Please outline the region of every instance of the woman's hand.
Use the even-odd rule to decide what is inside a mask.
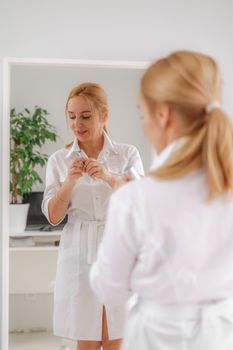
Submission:
[[[115,176],[105,168],[103,164],[98,161],[94,159],[89,159],[85,161],[84,171],[88,173],[93,179],[97,178],[101,179],[107,183],[113,188],[116,189],[122,185],[123,185],[129,181],[132,180],[132,177],[127,175],[121,178]]]
[[[69,206],[72,194],[72,192],[77,180],[81,177],[84,170],[84,166],[85,158],[80,157],[73,161],[68,171],[68,175],[60,188],[54,197],[50,199],[48,207],[50,220],[53,224],[57,224],[65,215]]]
[[[75,160],[74,160],[70,167],[68,171],[67,180],[70,183],[75,183],[82,175],[84,171],[84,166],[86,159],[87,158],[79,157]]]
[[[108,182],[111,176],[111,175],[108,171],[104,166],[103,164],[96,160],[91,158],[85,160],[84,171],[89,174],[89,176],[93,178],[94,179],[96,178],[101,179],[106,182]]]

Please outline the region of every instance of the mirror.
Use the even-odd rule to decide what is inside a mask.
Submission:
[[[55,126],[59,136],[56,143],[48,142],[42,147],[42,152],[50,155],[74,139],[68,128],[64,110],[67,97],[72,88],[82,82],[95,82],[101,85],[107,93],[109,101],[110,115],[108,126],[111,139],[120,142],[135,145],[139,151],[142,159],[145,171],[148,170],[150,162],[150,148],[143,136],[140,124],[140,115],[137,105],[140,78],[147,63],[103,62],[102,64],[93,62],[72,63],[66,62],[52,64],[40,63],[40,59],[33,64],[25,62],[18,63],[17,59],[11,66],[10,108],[15,108],[17,112],[21,112],[25,107],[31,110],[37,105],[49,111],[48,119],[49,123]],[[34,345],[40,345],[51,350],[61,348],[75,349],[75,343],[52,335],[53,293],[58,248],[56,244],[60,236],[59,230],[51,231],[42,231],[31,227],[16,237],[10,237],[11,244],[9,254],[10,271],[9,280],[9,314],[10,350],[16,350],[23,344],[24,350],[32,349]],[[33,192],[43,192],[46,168],[36,167],[43,181],[42,185],[33,186]]]

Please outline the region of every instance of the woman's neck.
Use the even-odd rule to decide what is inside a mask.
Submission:
[[[88,157],[96,159],[98,158],[99,154],[103,148],[104,144],[104,136],[103,134],[98,137],[98,138],[84,143],[78,142],[80,148],[86,153]]]

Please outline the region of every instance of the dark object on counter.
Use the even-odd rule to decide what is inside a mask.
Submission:
[[[44,232],[51,231],[52,231],[52,226],[50,225],[43,225],[42,227],[41,225],[40,231],[46,231]]]
[[[24,198],[24,202],[30,203],[30,205],[27,220],[26,231],[49,231],[62,230],[64,226],[67,221],[67,215],[64,219],[59,225],[55,226],[50,225],[50,224],[44,215],[41,210],[41,205],[43,198],[43,192],[32,192],[31,194]]]

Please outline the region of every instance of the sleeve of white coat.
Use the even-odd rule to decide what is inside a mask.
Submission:
[[[132,294],[130,287],[131,274],[135,264],[140,246],[140,233],[137,229],[137,225],[132,208],[129,206],[124,205],[124,192],[120,188],[111,198],[108,212],[108,216],[103,240],[99,248],[97,261],[93,264],[90,275],[90,281],[93,290],[103,304],[117,305],[124,303]]]
[[[50,221],[48,207],[49,202],[52,197],[57,193],[60,188],[61,184],[60,185],[58,170],[55,157],[52,155],[48,160],[46,171],[46,185],[45,189],[42,203],[41,208],[43,213],[46,217],[50,224],[54,226],[58,225],[64,218],[65,216],[55,225]]]
[[[128,169],[133,166],[138,173],[138,174],[143,175],[144,175],[144,170],[143,165],[139,152],[136,147],[132,146],[131,150],[130,148],[129,160]]]

